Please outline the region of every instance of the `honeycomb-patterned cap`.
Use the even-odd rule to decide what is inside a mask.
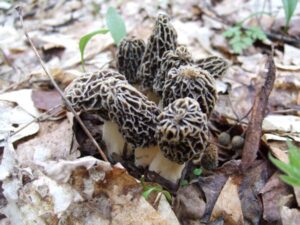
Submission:
[[[186,47],[187,46],[178,46],[175,51],[171,50],[165,52],[162,57],[161,64],[159,70],[158,70],[154,80],[153,88],[156,93],[161,96],[163,91],[165,80],[167,74],[171,68],[177,68],[182,65],[184,65],[191,64],[193,60],[191,55]]]
[[[68,99],[72,107],[77,111],[83,110],[84,111],[104,110],[104,106],[102,105],[106,102],[100,101],[106,96],[110,93],[106,93],[111,87],[111,85],[115,85],[115,83],[120,82],[127,82],[125,76],[119,73],[109,69],[104,69],[106,70],[102,70],[95,72],[91,73],[87,73],[73,80],[67,87],[64,92],[65,97]],[[104,116],[104,119],[107,119],[106,112],[101,116]],[[109,82],[105,82],[109,80]]]
[[[114,102],[109,105],[110,117],[118,124],[120,131],[124,137],[126,141],[134,147],[146,147],[157,144],[155,137],[155,133],[158,120],[157,119],[158,115],[160,114],[160,110],[154,102],[148,100],[146,96],[144,95],[131,85],[127,83],[118,83],[114,89]]]
[[[164,108],[163,112],[158,116],[159,123],[158,123],[156,135],[158,142],[160,148],[166,158],[179,164],[183,164],[184,163],[203,152],[207,145],[208,135],[207,116],[202,112],[198,103],[196,100],[189,98],[180,98]]]
[[[160,67],[162,57],[165,51],[172,50],[176,50],[177,40],[177,34],[174,28],[170,22],[168,16],[164,14],[159,14],[156,20],[154,28],[146,46],[145,52],[142,59],[141,65],[138,71],[138,77],[141,77],[142,84],[142,88],[146,90],[148,89],[152,89],[154,79],[156,75],[157,71]]]
[[[164,107],[171,103],[177,99],[181,98],[188,97],[195,99],[200,104],[201,110],[209,116],[213,109],[216,103],[217,95],[214,78],[207,71],[192,65],[185,65],[178,68],[172,68],[168,73],[166,77],[162,98],[162,102]]]
[[[204,58],[197,61],[196,62],[195,64],[204,70],[207,70],[214,78],[215,79],[220,79],[225,75],[227,71],[229,66],[227,61],[224,59],[220,57],[216,56],[209,56],[211,57]]]
[[[64,93],[76,110],[95,111],[105,120],[113,121],[117,123],[120,131],[124,137],[126,141],[134,147],[144,147],[156,144],[155,133],[157,122],[157,116],[159,115],[160,111],[154,102],[149,101],[146,96],[145,96],[127,82],[124,76],[122,76],[118,73],[105,70],[98,73],[94,73],[94,78],[84,76],[73,81]],[[123,78],[123,80],[115,79],[118,77]]]
[[[142,58],[145,50],[145,44],[143,40],[134,37],[132,38],[124,38],[121,42],[118,48],[117,55],[117,67],[120,73],[124,75],[127,79],[130,84],[132,84],[136,83],[140,81],[140,77],[137,76],[137,72],[141,63]]]

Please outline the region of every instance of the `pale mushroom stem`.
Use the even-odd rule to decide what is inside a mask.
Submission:
[[[161,176],[170,181],[174,183],[177,183],[180,178],[181,178],[182,172],[185,166],[185,164],[179,164],[172,161],[166,158],[160,150],[154,158],[149,167],[149,170],[157,173]]]
[[[116,153],[118,155],[122,155],[125,143],[125,140],[119,130],[118,126],[115,122],[109,121],[105,121],[103,125],[103,139],[106,145],[108,156],[111,157],[113,153]]]
[[[152,162],[155,156],[160,150],[159,151],[159,146],[152,146],[145,148],[141,148],[139,147],[135,149],[135,165],[139,167],[144,167],[149,166],[151,162]]]

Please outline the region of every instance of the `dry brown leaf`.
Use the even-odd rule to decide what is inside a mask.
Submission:
[[[36,133],[39,131],[39,124],[36,122],[34,122],[34,117],[27,113],[24,109],[13,103],[12,102],[0,101],[0,146],[4,146],[6,138],[8,138],[10,134],[12,134],[22,128],[26,126],[24,129],[10,137],[10,141],[13,142],[17,141],[25,137],[27,137]],[[27,126],[30,123],[32,123],[28,126]]]
[[[17,146],[18,159],[25,165],[29,164],[33,161],[42,161],[64,159],[74,159],[79,156],[79,151],[72,149],[72,142],[73,134],[71,124],[66,120],[61,121],[57,122],[52,121],[40,123],[40,131],[37,136],[30,140]]]
[[[298,206],[299,208],[300,206],[300,187],[293,187],[294,189],[294,191],[296,199]]]
[[[279,179],[278,174],[279,173],[275,173],[269,180],[262,190],[259,192],[262,194],[263,208],[263,218],[267,221],[271,223],[279,222],[280,218],[280,207],[287,202],[280,202],[283,198],[291,193],[290,188]]]
[[[231,175],[227,181],[222,190],[220,194],[212,212],[211,218],[210,220],[212,221],[222,216],[224,217],[225,223],[227,225],[243,225],[244,221],[241,202],[239,196],[239,191],[240,177],[233,177]]]
[[[299,225],[300,223],[300,213],[299,209],[291,209],[287,207],[283,206],[280,211],[281,219],[283,225]]]
[[[119,165],[113,167],[107,162],[101,161],[91,157],[85,157],[73,160],[43,161],[36,160],[31,163],[31,167],[27,167],[22,161],[16,159],[16,155],[11,144],[4,151],[4,157],[0,166],[0,171],[6,171],[7,176],[1,176],[3,183],[4,194],[8,201],[6,206],[0,210],[11,220],[12,224],[33,224],[34,220],[36,224],[57,224],[82,225],[86,224],[95,225],[99,224],[126,225],[136,224],[159,225],[167,225],[174,224],[178,225],[178,223],[170,223],[161,217],[159,213],[141,196],[142,187],[133,177],[129,176],[125,170]]]
[[[32,94],[32,98],[36,108],[47,111],[61,104],[62,104],[62,99],[58,91],[54,90],[47,91],[39,90],[33,90]],[[58,108],[54,111],[58,112],[62,110],[62,107]]]
[[[0,100],[2,100],[14,102],[16,103],[22,108],[30,114],[35,117],[37,117],[39,114],[38,110],[35,107],[33,102],[31,98],[32,92],[32,90],[30,89],[21,89],[23,90],[19,90],[11,92],[4,93],[0,95]]]

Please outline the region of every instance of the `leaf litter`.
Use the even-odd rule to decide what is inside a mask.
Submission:
[[[180,224],[196,224],[259,224],[263,221],[267,224],[299,224],[299,188],[291,188],[280,180],[275,168],[271,166],[266,157],[270,151],[280,160],[287,162],[287,147],[283,144],[288,136],[299,143],[299,130],[298,126],[300,97],[299,86],[299,47],[284,43],[274,51],[274,60],[277,71],[276,78],[267,109],[268,114],[262,122],[263,139],[259,136],[256,141],[259,147],[254,149],[258,154],[254,158],[253,165],[246,174],[240,173],[241,160],[231,159],[236,152],[228,152],[227,161],[223,161],[216,170],[205,172],[199,177],[190,180],[187,186],[174,192],[170,190],[175,198],[171,205],[177,217],[176,218],[165,200],[160,199],[167,209],[160,210],[161,214],[141,197],[141,185],[122,168],[110,165],[87,155],[99,156],[85,138],[79,139],[83,132],[70,120],[63,118],[57,121],[35,122],[22,131],[8,139],[16,148],[4,141],[1,166],[4,194],[9,203],[1,210],[7,217],[1,223],[10,220],[11,224],[22,224],[23,219],[30,221],[36,220],[41,224],[59,224],[64,222],[68,224],[115,224],[160,224]],[[262,16],[261,24],[265,31],[279,32],[284,16],[280,1],[272,1],[272,4],[253,1],[241,1],[233,6],[231,1],[211,1],[205,3],[178,1],[171,3],[158,2],[141,5],[138,1],[111,2],[118,10],[125,21],[127,32],[146,40],[151,30],[152,24],[158,10],[169,13],[179,36],[179,43],[186,45],[196,59],[208,56],[212,54],[226,57],[232,64],[223,81],[227,88],[222,87],[223,93],[230,93],[230,100],[225,96],[220,96],[215,112],[218,125],[214,132],[215,137],[221,132],[231,128],[230,135],[243,135],[239,127],[242,123],[245,130],[249,129],[250,116],[246,116],[241,122],[236,120],[245,116],[258,97],[257,93],[265,80],[260,74],[264,70],[266,47],[263,51],[257,43],[238,57],[233,54],[222,34],[229,25],[207,14],[212,10],[218,15],[233,23],[243,20],[245,16],[267,8],[278,13],[278,17]],[[105,25],[105,14],[109,5],[97,0],[87,0],[84,4],[74,1],[60,1],[55,5],[53,0],[34,5],[31,1],[24,5],[25,22],[47,65],[53,71],[59,71],[56,80],[60,81],[62,89],[75,77],[81,74],[79,41],[82,36]],[[0,28],[0,33],[9,34],[10,38],[2,34],[1,48],[6,58],[0,60],[0,71],[4,79],[0,83],[1,90],[13,87],[16,92],[5,92],[0,95],[3,117],[3,127],[11,127],[4,132],[3,139],[16,130],[15,124],[21,127],[61,102],[40,71],[40,66],[27,44],[20,26],[11,22],[16,18],[10,10],[14,3],[1,6],[5,13],[0,15],[0,21],[6,24]],[[110,34],[92,38],[85,50],[86,71],[91,71],[106,67],[115,67],[114,62],[115,48]],[[121,163],[130,173],[135,171],[138,179],[145,171],[135,170],[126,157]],[[299,14],[299,3],[295,15],[291,22],[289,34],[297,34],[295,23]],[[257,24],[257,18],[253,17],[247,24]],[[88,117],[91,129],[95,118]],[[24,84],[21,80],[25,80],[27,90],[23,90]],[[99,135],[99,130],[96,126],[94,134]],[[224,147],[219,147],[219,152],[224,151]],[[38,75],[31,79],[34,71]],[[17,168],[14,172],[12,164]]]

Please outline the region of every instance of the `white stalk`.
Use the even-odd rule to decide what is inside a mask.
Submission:
[[[149,170],[157,173],[161,176],[170,181],[174,183],[177,183],[180,178],[181,178],[182,172],[185,166],[185,164],[178,164],[170,160],[165,157],[164,156],[161,151],[159,151],[151,163],[149,167]]]
[[[147,167],[151,163],[153,159],[158,153],[160,151],[158,146],[152,146],[145,148],[141,148],[139,147],[135,149],[135,165],[138,167]]]
[[[108,156],[111,157],[113,153],[115,153],[120,156],[123,154],[123,151],[125,143],[125,139],[124,139],[122,134],[119,131],[118,126],[115,122],[109,121],[105,121],[103,125],[103,141],[105,142],[107,150]]]

